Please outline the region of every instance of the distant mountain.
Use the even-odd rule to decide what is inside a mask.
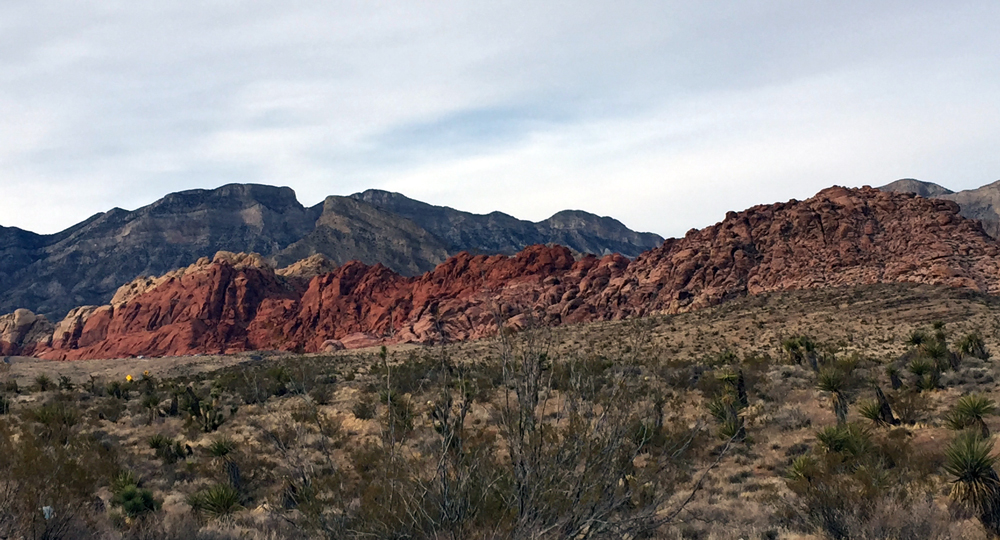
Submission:
[[[615,219],[576,210],[562,211],[543,221],[536,223],[518,219],[500,212],[483,215],[456,210],[449,207],[435,206],[408,198],[398,193],[372,189],[352,195],[351,197],[409,219],[446,242],[451,251],[473,250],[486,253],[514,254],[530,244],[560,244],[579,252],[596,254],[619,253],[629,257],[636,257],[642,252],[662,244],[664,239],[656,234],[634,232]]]
[[[913,193],[926,198],[940,198],[944,195],[948,195],[954,192],[944,187],[934,183],[907,178],[898,180],[884,186],[876,188],[883,191],[906,193]]]
[[[663,241],[658,235],[632,232],[617,221],[582,212],[562,212],[537,225],[499,213],[482,216],[431,205],[386,192],[383,198],[406,202],[392,207],[365,201],[367,192],[349,197],[328,197],[324,202],[308,208],[300,204],[291,188],[249,184],[233,184],[210,190],[195,190],[173,193],[149,205],[130,212],[116,207],[53,235],[41,235],[15,228],[0,227],[0,315],[23,307],[58,321],[74,306],[105,304],[120,285],[140,275],[159,275],[222,251],[259,253],[281,267],[314,254],[323,254],[339,265],[355,259],[370,265],[380,263],[402,274],[413,275],[428,271],[451,255],[464,250],[480,253],[512,253],[532,244],[559,242],[578,252],[618,252],[632,256]],[[440,222],[420,218],[425,215],[446,217]]]
[[[985,231],[993,238],[1000,238],[1000,180],[975,189],[955,192],[936,184],[912,179],[902,179],[878,188],[885,191],[912,193],[928,198],[936,198],[950,200],[960,204],[960,214],[964,217],[980,220]]]

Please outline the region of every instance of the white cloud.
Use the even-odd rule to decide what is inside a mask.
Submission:
[[[630,226],[670,235],[718,221],[726,210],[809,195],[830,184],[878,184],[909,175],[962,189],[1000,178],[1000,159],[994,149],[1000,133],[995,97],[1000,89],[999,9],[994,2],[845,2],[833,4],[790,2],[456,2],[174,2],[155,4],[115,1],[94,4],[49,0],[0,4],[0,186],[0,223],[50,233],[112,206],[137,207],[174,190],[242,182],[284,184],[295,188],[304,204],[370,187],[386,187],[432,202],[480,212],[499,210],[537,220],[570,206],[617,217]]]

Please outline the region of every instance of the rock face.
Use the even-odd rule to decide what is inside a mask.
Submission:
[[[437,237],[440,230],[420,225],[407,216],[365,202],[361,196],[327,198],[323,203],[307,208],[299,203],[292,189],[260,185],[231,184],[212,190],[193,190],[170,194],[150,205],[134,211],[111,209],[55,235],[40,235],[14,228],[0,227],[0,314],[24,307],[56,319],[75,306],[107,303],[119,285],[138,276],[160,275],[221,251],[256,252],[279,267],[319,253],[339,265],[355,259],[370,264],[381,263],[405,275],[416,275],[430,270],[450,256],[464,250],[493,253],[505,250],[512,253],[534,243],[559,241],[578,251],[602,253],[606,250],[634,254],[663,240],[655,235],[634,233],[613,220],[598,218],[599,226],[589,228],[571,227],[569,233],[524,236],[520,231],[537,225],[509,218],[490,228],[490,234],[504,238],[504,250],[497,250],[477,224],[494,218],[464,213],[471,234],[458,242]],[[435,207],[393,194],[423,208],[457,211]],[[640,245],[628,243],[642,238]]]
[[[31,354],[37,350],[42,345],[46,345],[50,342],[52,334],[55,328],[44,316],[39,316],[26,309],[20,309],[10,314],[0,316],[0,355]]]
[[[954,201],[959,205],[961,216],[982,221],[984,230],[993,238],[1000,238],[1000,181],[989,184],[976,189],[954,192],[936,184],[910,179],[904,179],[888,184],[877,189],[888,191],[908,193],[913,193],[928,198],[937,198]]]
[[[282,276],[259,257],[225,254],[145,284],[129,284],[114,297],[121,302],[75,313],[59,325],[61,336],[26,344],[37,357],[62,359],[228,352],[256,349],[324,351],[386,343],[458,340],[487,336],[496,331],[498,321],[514,327],[530,324],[552,325],[685,311],[715,304],[735,297],[777,290],[891,282],[910,282],[964,287],[993,294],[1000,292],[1000,256],[997,245],[976,222],[960,217],[956,203],[874,190],[833,187],[808,200],[758,206],[738,213],[731,211],[721,223],[667,242],[632,261],[621,255],[575,257],[567,247],[536,245],[511,256],[460,253],[419,277],[405,277],[383,266],[351,262],[307,281]]]

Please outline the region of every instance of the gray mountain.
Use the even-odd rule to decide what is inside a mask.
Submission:
[[[924,197],[951,200],[960,205],[960,215],[968,218],[980,220],[985,231],[994,238],[1000,238],[1000,180],[975,189],[954,192],[937,184],[911,179],[902,179],[878,188],[887,191],[915,193]]]
[[[54,235],[41,235],[13,227],[0,227],[0,314],[22,307],[58,320],[73,306],[107,303],[118,287],[140,275],[159,275],[220,251],[257,252],[281,266],[319,252],[340,264],[356,258],[370,265],[379,262],[405,275],[415,275],[433,268],[448,256],[463,250],[486,253],[513,253],[531,244],[557,242],[578,251],[600,253],[613,250],[632,257],[647,247],[663,243],[657,235],[632,232],[617,221],[582,212],[562,212],[537,225],[499,213],[482,216],[434,206],[391,193],[389,198],[405,202],[398,210],[366,201],[363,193],[348,197],[333,196],[312,207],[303,206],[290,188],[249,184],[231,184],[212,190],[195,190],[173,193],[133,212],[114,207]],[[432,220],[412,219],[430,215]]]
[[[915,179],[908,178],[898,180],[886,185],[876,188],[883,191],[906,193],[913,193],[926,198],[940,198],[944,195],[949,195],[955,192],[944,187],[934,183],[921,181]]]
[[[616,252],[633,258],[643,251],[662,245],[664,238],[652,233],[641,233],[630,230],[617,220],[577,210],[562,211],[543,221],[537,223],[518,219],[498,211],[484,215],[466,212],[443,206],[436,206],[414,200],[397,193],[372,189],[350,196],[407,218],[444,240],[451,251],[472,250],[481,252],[512,254],[528,245],[553,243],[566,246],[579,252],[600,254]]]

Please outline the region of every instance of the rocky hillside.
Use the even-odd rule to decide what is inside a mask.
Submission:
[[[894,282],[923,283],[962,287],[993,294],[1000,292],[1000,255],[997,245],[975,221],[962,218],[954,202],[874,190],[833,187],[807,200],[752,207],[742,212],[730,212],[722,222],[647,251],[633,261],[620,255],[575,257],[567,247],[532,246],[513,256],[458,254],[422,276],[405,277],[383,266],[352,262],[311,278],[283,276],[260,258],[227,255],[203,261],[179,274],[127,286],[112,305],[86,309],[53,327],[51,338],[41,338],[38,329],[10,332],[34,337],[5,345],[5,350],[58,359],[96,358],[273,349],[313,351],[399,342],[431,343],[481,337],[495,332],[498,319],[515,328],[527,324],[553,325],[685,311],[768,291]]]
[[[561,213],[538,226],[496,213],[484,217],[425,204],[394,194],[388,194],[427,211],[464,215],[463,238],[442,237],[440,228],[413,220],[408,213],[366,203],[362,193],[353,197],[329,197],[322,203],[308,208],[300,204],[291,188],[232,184],[212,190],[196,190],[174,193],[134,212],[116,208],[96,216],[57,234],[44,236],[14,228],[0,228],[0,314],[24,307],[52,318],[61,318],[74,306],[107,303],[119,285],[141,275],[159,275],[222,251],[261,253],[279,267],[314,254],[322,254],[340,265],[354,259],[369,264],[381,263],[404,275],[416,275],[430,270],[450,256],[464,250],[487,253],[512,253],[533,244],[559,242],[581,252],[621,252],[632,256],[663,241],[657,235],[633,233],[616,221],[574,211],[571,220]],[[498,244],[493,237],[505,239]]]
[[[910,179],[901,179],[877,189],[895,192],[912,193],[929,198],[937,198],[954,201],[959,204],[961,216],[982,221],[984,230],[994,238],[1000,238],[1000,181],[989,184],[976,189],[954,192],[937,184]]]

